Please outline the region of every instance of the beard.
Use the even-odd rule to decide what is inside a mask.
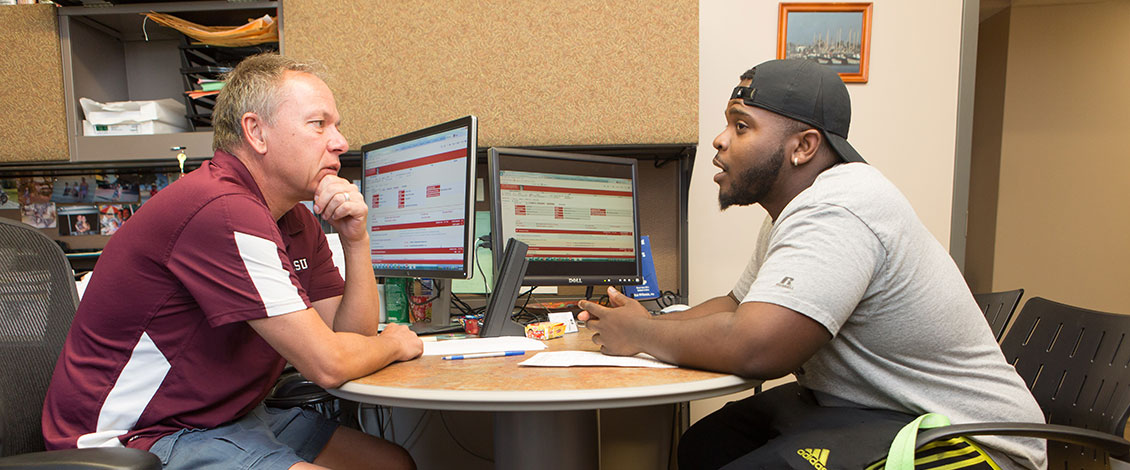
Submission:
[[[727,193],[721,187],[719,193],[719,201],[720,209],[724,210],[733,205],[743,206],[758,203],[767,195],[776,180],[785,157],[783,144],[775,153],[761,163],[748,168],[737,174],[734,182],[732,191]]]

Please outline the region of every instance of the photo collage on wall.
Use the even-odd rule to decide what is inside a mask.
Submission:
[[[180,173],[149,173],[145,174],[96,174],[73,176],[45,177],[40,176],[0,179],[0,210],[19,210],[21,221],[34,227],[44,229],[58,228],[60,235],[69,236],[96,235],[112,235],[150,198],[180,177]]]

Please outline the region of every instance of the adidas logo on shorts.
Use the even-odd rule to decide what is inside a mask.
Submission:
[[[798,449],[797,454],[804,458],[818,470],[826,470],[826,465],[829,453],[829,449]]]

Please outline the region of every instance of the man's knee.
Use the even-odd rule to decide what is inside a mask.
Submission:
[[[710,439],[710,433],[702,431],[700,427],[696,427],[692,425],[682,436],[679,441],[677,449],[677,459],[680,470],[690,470],[694,469],[709,468],[706,464],[707,458],[714,444]]]
[[[415,470],[416,466],[414,460],[406,449],[394,443],[369,434],[341,426],[334,434],[313,463],[335,469],[356,469],[371,468],[375,465],[380,468],[400,470]]]
[[[762,432],[754,432],[738,411],[740,408],[736,402],[728,404],[696,422],[680,438],[677,455],[680,470],[703,469],[716,469],[764,443],[765,439]]]
[[[389,457],[387,457],[387,465],[383,468],[405,470],[416,470],[416,464],[410,454],[405,448],[390,442],[393,449],[385,454]]]

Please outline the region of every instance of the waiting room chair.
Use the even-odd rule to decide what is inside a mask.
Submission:
[[[972,294],[984,314],[998,342],[1002,339],[1009,321],[1012,317],[1023,293],[1023,289],[1008,291]]]
[[[986,435],[1028,436],[1048,439],[1048,460],[1050,469],[1130,468],[1130,442],[1122,437],[1130,409],[1130,315],[1105,313],[1062,304],[1038,297],[1028,300],[1001,345],[1006,358],[1023,378],[1044,412],[1048,424],[1006,423],[979,423],[954,425],[920,431],[916,446],[921,447],[931,441],[959,436]]]
[[[160,460],[151,453],[135,449],[119,448],[80,449],[45,452],[41,426],[41,413],[47,388],[77,307],[78,301],[73,274],[69,263],[60,248],[49,238],[30,226],[0,218],[0,370],[5,381],[0,396],[0,469],[24,468],[161,469]]]

